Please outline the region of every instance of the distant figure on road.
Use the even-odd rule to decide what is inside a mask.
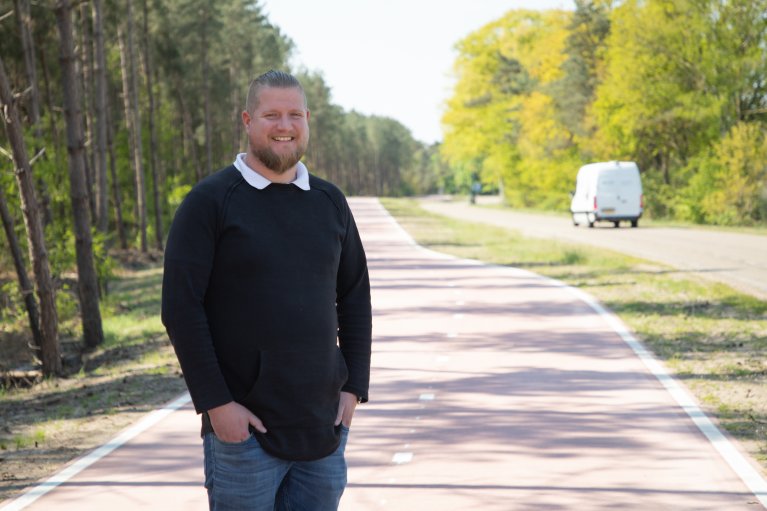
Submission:
[[[482,186],[480,180],[479,182],[479,177],[477,173],[472,173],[472,182],[470,188],[470,201],[469,199],[470,204],[475,204],[477,195],[481,194]]]
[[[271,70],[252,81],[242,119],[249,143],[248,152],[239,154],[233,164],[197,183],[176,212],[167,242],[162,299],[162,319],[174,347],[197,412],[201,414],[205,461],[205,481],[211,510],[291,511],[336,511],[347,481],[344,451],[355,407],[368,399],[371,346],[371,301],[366,258],[353,216],[343,194],[333,184],[311,175],[300,161],[309,140],[309,113],[302,85],[290,74]]]

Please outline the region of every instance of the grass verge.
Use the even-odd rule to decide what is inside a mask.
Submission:
[[[83,355],[82,368],[70,377],[46,380],[30,388],[0,390],[0,502],[17,495],[20,491],[59,470],[64,464],[104,443],[148,412],[167,402],[185,390],[185,385],[174,354],[158,316],[163,268],[153,265],[121,270],[110,284],[110,293],[101,303],[105,341],[98,349]]]
[[[584,245],[521,237],[511,231],[491,226],[454,220],[427,212],[411,199],[382,199],[382,203],[419,244],[436,251],[495,264],[524,268],[561,281],[588,292],[617,314],[654,353],[680,381],[687,385],[705,410],[719,422],[765,470],[767,466],[767,312],[767,302],[745,295],[725,285],[701,280],[692,275],[663,265]]]

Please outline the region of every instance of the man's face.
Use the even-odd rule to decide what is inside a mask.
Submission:
[[[246,112],[242,115],[246,125],[251,155],[268,169],[278,174],[282,174],[296,165],[306,151],[309,137],[309,112],[306,108],[303,95],[298,88],[281,88],[267,87],[260,90],[258,105],[252,114]]]

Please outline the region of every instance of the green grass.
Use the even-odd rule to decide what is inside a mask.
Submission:
[[[506,229],[455,220],[429,213],[419,207],[417,201],[406,199],[382,199],[382,203],[406,230],[423,246],[460,257],[522,268],[557,279],[592,295],[617,314],[674,374],[687,385],[708,413],[712,414],[729,433],[739,440],[755,459],[767,468],[767,312],[767,302],[741,293],[727,286],[699,279],[687,273],[656,263],[588,246],[548,240],[525,238]]]

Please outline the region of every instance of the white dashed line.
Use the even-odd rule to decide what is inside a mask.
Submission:
[[[400,464],[411,463],[413,456],[413,452],[399,452],[394,454],[392,461],[395,464]]]

